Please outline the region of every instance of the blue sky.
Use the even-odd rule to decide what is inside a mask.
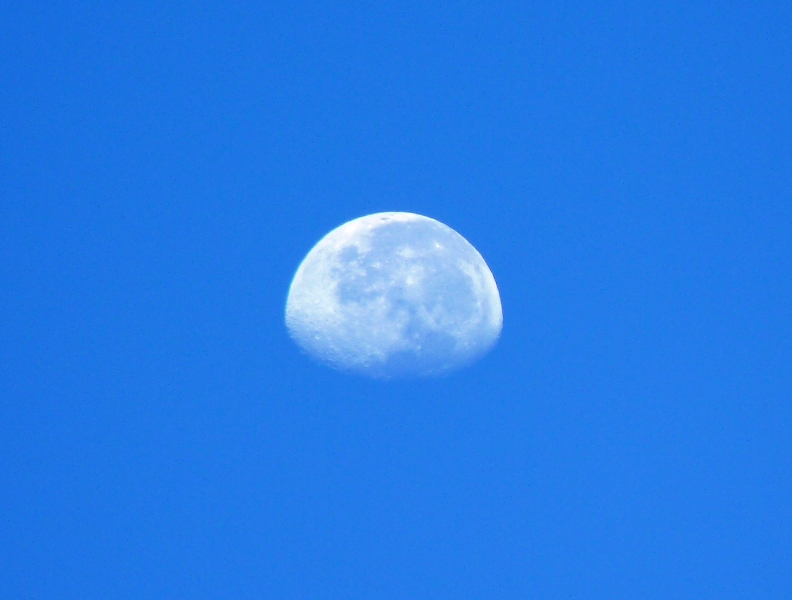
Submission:
[[[792,11],[788,3],[347,3],[5,3],[0,14],[0,596],[17,598],[783,598],[792,592],[792,263]],[[482,253],[498,281],[504,312],[503,338],[486,359],[448,379],[379,384],[327,370],[302,356],[283,327],[283,309],[291,277],[307,251],[329,230],[359,215],[389,210],[422,213],[454,227]]]

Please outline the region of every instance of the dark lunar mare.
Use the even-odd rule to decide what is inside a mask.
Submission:
[[[354,246],[341,251],[343,266],[334,273],[339,282],[337,292],[340,303],[365,305],[384,294],[391,308],[387,318],[395,321],[406,320],[404,335],[411,343],[411,348],[390,353],[383,361],[348,368],[382,378],[437,375],[471,362],[488,348],[467,347],[455,334],[474,317],[479,300],[472,291],[470,278],[459,266],[460,261],[476,265],[481,259],[469,243],[454,231],[437,223],[422,220],[411,222],[395,222],[380,226],[371,235],[371,249],[361,255]],[[422,280],[411,287],[406,278],[414,268],[422,274]],[[421,309],[426,310],[436,321],[436,327],[430,327]],[[416,304],[415,286],[419,286],[422,293],[421,303]],[[394,282],[393,273],[398,273],[401,277]],[[412,253],[405,257],[400,252]],[[486,328],[486,322],[478,326]]]

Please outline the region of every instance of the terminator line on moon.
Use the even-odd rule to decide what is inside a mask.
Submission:
[[[358,218],[336,228],[319,241],[300,264],[290,287],[286,307],[286,323],[291,336],[306,352],[321,362],[336,368],[382,379],[401,377],[440,375],[470,364],[490,350],[500,335],[503,319],[499,293],[492,273],[477,250],[454,230],[431,218],[404,212],[384,212]]]

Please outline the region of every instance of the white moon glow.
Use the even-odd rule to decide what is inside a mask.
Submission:
[[[477,250],[454,230],[433,219],[411,213],[387,212],[361,217],[336,228],[319,241],[299,266],[291,285],[286,306],[286,324],[293,339],[306,351],[320,361],[337,368],[380,378],[439,375],[469,364],[487,352],[497,342],[502,326],[502,310],[498,290],[492,273]]]

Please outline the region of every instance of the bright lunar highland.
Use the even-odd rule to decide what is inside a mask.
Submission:
[[[451,228],[431,218],[405,212],[384,212],[361,217],[336,228],[319,241],[299,266],[290,288],[286,308],[286,323],[291,336],[307,352],[320,361],[334,367],[378,378],[440,375],[469,364],[487,352],[496,343],[501,331],[503,318],[499,294],[493,275],[482,257],[471,244]]]

